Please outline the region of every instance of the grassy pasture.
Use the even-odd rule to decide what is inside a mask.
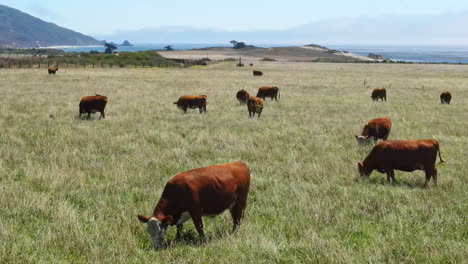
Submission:
[[[0,263],[183,263],[364,263],[401,262],[412,263],[443,262],[462,263],[468,259],[468,197],[467,193],[468,157],[468,66],[441,65],[324,64],[266,62],[256,64],[255,68],[264,72],[263,78],[253,78],[250,68],[237,68],[231,63],[181,69],[65,69],[50,77],[45,70],[0,70]],[[241,159],[251,168],[252,183],[245,218],[238,232],[231,235],[232,222],[228,212],[214,219],[204,218],[206,241],[200,242],[191,220],[184,227],[184,240],[175,242],[175,227],[168,231],[165,250],[153,251],[146,229],[135,217],[139,213],[150,215],[167,180],[180,171]],[[394,123],[389,139],[411,139],[434,138],[440,140],[442,157],[448,162],[438,165],[438,188],[423,189],[424,175],[421,171],[412,173],[396,172],[396,185],[387,184],[385,176],[374,171],[368,181],[358,181],[357,165],[372,148],[358,148],[354,138],[368,119],[388,115]],[[241,87],[253,94],[262,85],[277,85],[282,96],[277,104],[267,99],[261,118],[249,118],[246,106],[240,107],[234,95]],[[95,93],[109,96],[105,120],[98,121],[98,113],[91,122],[77,119],[79,98]],[[172,104],[182,94],[208,94],[207,114],[199,115],[197,109],[184,114]],[[370,91],[378,87],[387,87],[387,103],[371,102]],[[439,95],[444,89],[453,93],[452,105],[440,105]]]

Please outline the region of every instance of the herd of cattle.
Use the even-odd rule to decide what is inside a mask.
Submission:
[[[147,224],[147,230],[152,240],[154,249],[159,247],[169,226],[177,225],[177,237],[180,238],[184,222],[191,218],[200,237],[204,237],[202,216],[216,216],[226,210],[230,210],[233,222],[233,231],[239,227],[247,201],[250,183],[250,170],[242,161],[233,162],[196,169],[180,173],[170,179],[166,184],[162,194],[151,217],[137,215],[140,222]],[[424,170],[426,179],[424,186],[428,186],[431,177],[437,187],[437,171],[435,167],[438,154],[440,162],[444,162],[440,153],[439,142],[434,139],[412,140],[387,140],[393,125],[389,117],[381,117],[369,121],[362,130],[361,135],[355,135],[358,145],[363,146],[373,142],[375,146],[363,161],[358,162],[358,171],[361,177],[366,178],[375,170],[387,174],[387,181],[395,181],[394,170],[410,172],[417,170]],[[266,97],[276,101],[280,98],[279,88],[275,86],[265,86],[259,88],[256,96],[250,97],[249,93],[243,89],[237,92],[236,97],[241,105],[247,105],[249,116],[261,115]],[[79,105],[79,118],[83,114],[88,114],[87,119],[92,113],[101,112],[101,118],[105,118],[104,110],[107,103],[107,96],[97,95],[82,97]],[[188,109],[199,109],[200,113],[206,113],[207,95],[183,95],[175,103],[185,114]],[[386,88],[372,90],[371,98],[375,101],[386,101],[387,97]],[[450,104],[451,96],[450,92],[443,92],[440,96],[441,104]],[[261,76],[263,73],[254,70],[254,76]],[[49,74],[54,73],[59,69],[51,68]],[[384,140],[377,144],[378,139]]]

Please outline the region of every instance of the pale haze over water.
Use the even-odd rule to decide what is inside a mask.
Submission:
[[[366,56],[370,53],[375,53],[395,61],[438,63],[468,63],[468,46],[411,46],[363,45],[327,45],[323,45],[331,49],[342,50]],[[117,51],[132,51],[130,52],[155,49],[159,50],[170,44],[134,44],[136,46],[130,47],[119,46]],[[172,45],[175,50],[183,50],[196,49],[208,47],[219,47],[221,46],[228,47],[232,46],[228,44],[192,44],[186,43],[184,44],[176,44]],[[61,48],[66,52],[89,52],[93,50],[103,52],[105,48],[103,47],[75,47],[71,48]],[[298,46],[296,44],[288,45],[268,44],[254,44],[256,47],[262,47]]]

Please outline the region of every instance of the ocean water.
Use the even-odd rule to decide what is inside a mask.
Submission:
[[[468,46],[387,46],[347,45],[323,45],[329,48],[353,53],[366,56],[370,53],[378,54],[395,61],[417,62],[424,63],[468,63]],[[160,50],[169,44],[156,43],[154,44],[136,44],[130,47],[119,46],[117,51],[128,51],[132,52],[148,50]],[[176,44],[172,45],[175,50],[183,50],[196,49],[210,47],[232,47],[228,44],[196,44],[187,43],[183,44]],[[105,48],[103,45],[98,47],[80,47],[60,48],[66,52],[89,52],[93,50],[104,52]],[[254,44],[256,47],[262,47],[299,46],[296,44],[286,45],[272,44]]]
[[[368,46],[346,45],[329,45],[327,48],[339,50],[344,50],[361,55],[367,56],[370,53],[379,54],[394,61],[418,62],[423,63],[468,63],[468,46]]]

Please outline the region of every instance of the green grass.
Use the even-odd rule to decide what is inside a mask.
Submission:
[[[467,189],[468,125],[468,70],[467,66],[433,65],[329,64],[263,62],[255,66],[266,75],[254,79],[249,68],[239,68],[231,63],[184,69],[62,69],[53,77],[43,70],[0,70],[0,263],[318,263],[381,263],[385,262],[424,263],[461,263],[468,259]],[[231,235],[231,219],[228,212],[214,219],[204,218],[206,241],[201,243],[191,221],[184,228],[184,241],[175,241],[175,228],[170,229],[166,238],[167,249],[153,252],[146,227],[137,220],[136,214],[151,214],[166,181],[180,171],[242,159],[251,169],[252,182],[245,218],[238,232]],[[423,188],[424,174],[420,171],[412,173],[396,172],[396,185],[387,184],[385,176],[374,172],[368,181],[358,180],[357,165],[371,149],[359,148],[354,138],[367,120],[386,115],[393,120],[391,139],[437,138],[440,142],[442,157],[448,161],[438,166],[438,187]],[[253,94],[263,85],[275,85],[281,89],[281,98],[277,104],[268,100],[260,118],[249,118],[246,107],[238,105],[235,95],[242,88]],[[79,98],[95,93],[109,96],[105,120],[82,121],[77,118]],[[196,109],[184,114],[172,104],[182,94],[208,94],[208,114],[199,115]],[[387,87],[387,103],[372,102],[370,95],[372,88]],[[439,94],[445,90],[452,92],[452,105],[440,105]],[[365,78],[369,86],[362,86]]]

